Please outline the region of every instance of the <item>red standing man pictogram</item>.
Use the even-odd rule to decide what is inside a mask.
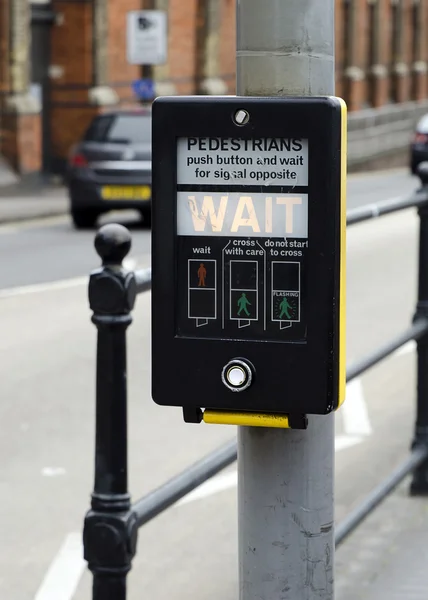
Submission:
[[[197,274],[199,279],[198,286],[199,287],[205,287],[205,281],[207,273],[206,269],[203,263],[200,263],[199,270],[198,268]]]

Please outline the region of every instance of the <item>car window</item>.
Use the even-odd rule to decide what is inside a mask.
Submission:
[[[88,128],[85,134],[84,139],[88,141],[105,141],[106,132],[111,123],[112,117],[96,117],[92,122]]]
[[[85,140],[90,141],[118,143],[150,143],[151,139],[151,117],[143,115],[134,115],[122,114],[120,115],[111,115],[96,118],[88,129],[85,136]]]

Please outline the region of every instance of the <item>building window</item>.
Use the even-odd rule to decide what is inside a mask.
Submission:
[[[369,0],[368,5],[368,67],[370,68],[378,62],[378,41],[377,20],[378,2],[371,0]]]
[[[343,38],[342,42],[343,52],[344,76],[344,99],[349,105],[351,101],[352,85],[352,70],[354,66],[355,48],[355,0],[343,0]]]
[[[421,2],[418,0],[414,0],[412,8],[412,59],[416,62],[421,56],[420,52],[421,38],[421,17],[422,19]]]
[[[344,55],[344,62],[345,68],[353,66],[355,57],[355,25],[356,21],[355,16],[355,0],[344,0],[344,22],[343,33],[344,37],[343,41]]]
[[[422,36],[423,26],[423,8],[421,0],[413,0],[412,11],[411,15],[412,19],[411,27],[412,29],[412,60],[413,70],[411,95],[412,99],[417,99],[418,95],[418,86],[419,74],[426,72],[426,64],[423,60],[423,40]]]
[[[369,104],[373,106],[376,104],[377,82],[377,70],[379,66],[379,2],[376,0],[368,0],[368,24],[367,57],[368,87],[368,98]]]
[[[195,64],[195,93],[203,93],[202,86],[205,75],[206,55],[206,40],[208,33],[208,0],[198,0],[196,14],[196,41]]]
[[[391,0],[391,57],[390,96],[392,102],[398,102],[400,98],[399,95],[399,81],[403,73],[403,64],[402,60],[403,48],[403,7],[402,0]]]

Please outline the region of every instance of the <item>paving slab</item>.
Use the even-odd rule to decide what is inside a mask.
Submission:
[[[5,223],[63,215],[68,214],[69,206],[66,189],[62,186],[58,185],[51,185],[35,184],[31,185],[19,185],[3,186],[0,190],[0,223]]]
[[[408,491],[411,478],[407,478],[358,528],[336,552],[336,600],[427,600],[428,594],[428,497],[410,497]]]

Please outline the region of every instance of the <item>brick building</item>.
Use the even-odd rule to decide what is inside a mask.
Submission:
[[[372,107],[377,108],[388,104],[403,103],[413,100],[421,100],[427,97],[427,72],[428,50],[427,42],[428,24],[427,0],[336,0],[336,94],[345,98],[351,111]]]
[[[71,146],[78,138],[94,115],[108,107],[136,102],[130,83],[141,76],[154,78],[157,94],[234,93],[235,77],[235,0],[50,0],[0,0],[0,151],[18,173],[22,174],[40,171],[61,173]],[[336,94],[345,97],[351,112],[427,98],[428,24],[427,0],[336,0]],[[126,13],[140,8],[165,10],[168,14],[168,63],[160,66],[133,66],[126,62]]]

